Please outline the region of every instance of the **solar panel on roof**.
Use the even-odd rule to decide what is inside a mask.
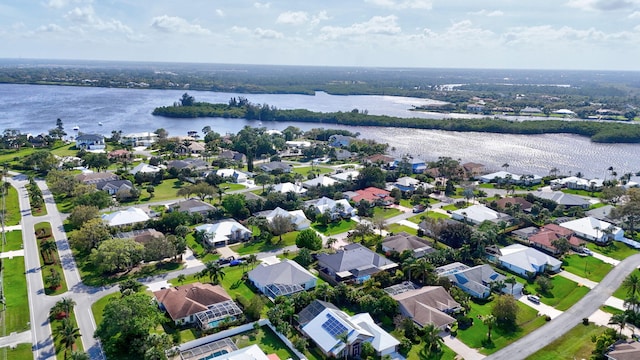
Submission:
[[[346,332],[347,332],[347,328],[343,325],[330,314],[327,314],[327,320],[320,326],[324,329],[332,336],[337,338],[337,336]]]

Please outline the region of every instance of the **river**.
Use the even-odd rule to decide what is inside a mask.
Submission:
[[[581,172],[588,177],[604,177],[611,165],[620,174],[640,171],[640,144],[594,144],[587,138],[574,135],[555,134],[543,135],[521,135],[453,132],[396,128],[345,126],[311,123],[288,123],[266,122],[261,126],[281,130],[291,125],[307,130],[316,127],[334,127],[361,133],[361,137],[389,144],[394,155],[409,154],[430,161],[442,156],[485,164],[490,169],[499,171],[503,163],[508,163],[510,172],[547,175],[550,169],[556,167],[564,174]],[[45,132],[54,127],[57,118],[61,118],[68,133],[77,125],[80,131],[108,135],[114,130],[121,130],[125,133],[166,129],[172,135],[185,135],[188,130],[199,130],[208,125],[221,134],[236,132],[246,125],[259,126],[257,121],[215,118],[175,119],[152,116],[151,112],[155,107],[169,105],[178,100],[185,90],[167,90],[100,88],[9,84],[0,84],[0,97],[2,104],[0,115],[0,130],[11,128],[34,134]],[[199,101],[226,103],[231,97],[243,96],[253,103],[264,103],[284,109],[302,108],[324,112],[337,111],[366,110],[371,114],[404,117],[420,117],[431,118],[443,115],[413,112],[408,109],[412,107],[427,104],[433,100],[387,96],[336,96],[319,92],[315,96],[288,94],[242,94],[196,91],[188,91]]]

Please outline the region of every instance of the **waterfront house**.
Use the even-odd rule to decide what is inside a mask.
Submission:
[[[560,205],[567,207],[571,207],[576,206],[586,209],[591,205],[589,201],[579,196],[571,194],[567,194],[559,191],[536,191],[538,192],[531,193],[536,197],[553,201]]]
[[[354,139],[353,137],[341,135],[335,134],[337,135],[332,135],[330,136],[328,141],[328,145],[334,147],[348,147],[350,144]]]
[[[121,142],[126,145],[134,147],[149,147],[158,140],[158,135],[153,132],[139,132],[137,133],[132,133],[126,134],[121,137]]]
[[[80,134],[75,138],[76,148],[85,150],[90,151],[104,151],[106,147],[105,143],[104,136],[97,134]]]

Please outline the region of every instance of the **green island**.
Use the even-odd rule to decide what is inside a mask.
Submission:
[[[407,118],[378,115],[371,115],[366,112],[355,109],[350,112],[332,112],[326,113],[309,111],[305,109],[283,110],[265,104],[261,105],[252,104],[242,97],[238,99],[232,98],[228,104],[218,103],[196,102],[193,97],[185,93],[182,99],[171,106],[156,107],[153,111],[153,115],[176,118],[216,117],[266,121],[287,122],[300,122],[364,126],[396,127],[467,132],[477,132],[530,135],[537,134],[556,134],[560,133],[573,134],[589,137],[593,142],[604,143],[640,143],[640,127],[632,123],[585,121],[542,120],[514,121],[487,117],[478,119],[456,119],[452,118],[442,119]]]

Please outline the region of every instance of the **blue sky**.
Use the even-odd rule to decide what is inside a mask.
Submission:
[[[640,0],[341,0],[261,0],[187,0],[3,0],[0,7],[0,58],[76,59],[303,65],[414,67],[640,70]]]

